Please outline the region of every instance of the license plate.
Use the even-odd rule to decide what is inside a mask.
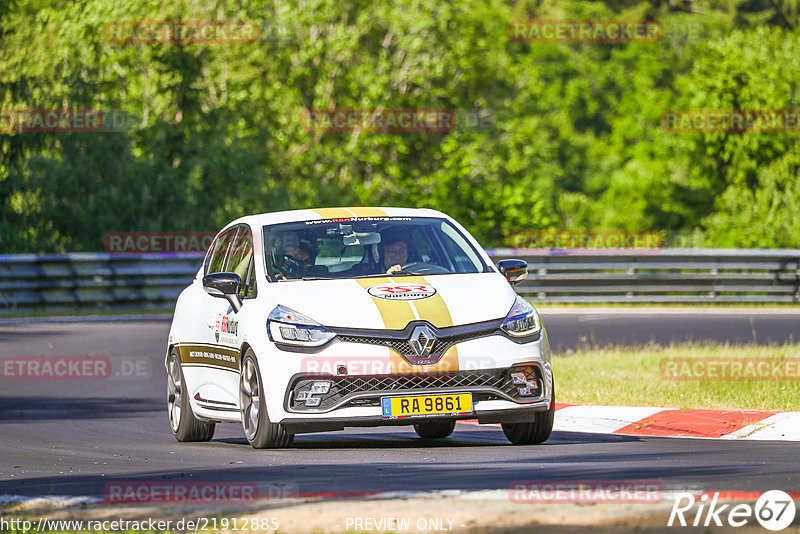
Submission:
[[[382,397],[382,411],[383,417],[401,418],[408,416],[448,415],[468,413],[473,411],[471,393],[462,393],[458,394],[445,394],[403,397]]]

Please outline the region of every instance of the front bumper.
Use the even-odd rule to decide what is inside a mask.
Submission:
[[[429,417],[411,417],[400,419],[386,419],[379,415],[371,416],[345,417],[316,417],[312,418],[294,417],[284,419],[282,423],[290,434],[296,434],[342,430],[347,427],[405,426],[433,420]],[[549,410],[550,403],[549,399],[524,407],[514,407],[517,409],[486,409],[478,410],[472,415],[464,416],[435,418],[437,420],[477,420],[479,424],[506,423],[518,423],[531,421],[535,413]]]
[[[388,349],[363,343],[343,342],[332,344],[319,353],[295,355],[281,351],[271,359],[291,366],[272,367],[278,372],[264,373],[270,418],[274,422],[288,425],[294,433],[341,429],[348,426],[369,426],[415,424],[432,416],[410,417],[398,420],[383,417],[380,398],[388,397],[454,393],[472,393],[474,410],[464,415],[434,416],[445,419],[476,419],[480,422],[507,422],[531,420],[533,412],[549,409],[552,396],[553,380],[549,344],[545,330],[538,338],[522,344],[499,334],[461,341],[457,344],[458,364],[453,370],[434,372],[387,372],[389,365]],[[531,395],[518,395],[520,384],[509,383],[510,369],[524,364],[535,370],[536,388]],[[296,393],[316,381],[330,381],[329,390],[312,396],[320,398],[312,406],[298,401]],[[339,360],[347,362],[379,362],[375,369],[367,365],[358,367],[359,373],[349,368],[339,377]],[[266,361],[260,368],[268,368]]]
[[[291,434],[339,430],[349,427],[402,426],[438,419],[449,420],[476,420],[481,424],[526,422],[532,420],[535,413],[549,409],[552,396],[552,385],[549,372],[538,362],[531,362],[507,368],[411,375],[388,375],[341,377],[330,375],[296,375],[287,389],[284,408],[291,415],[281,422]],[[450,394],[471,393],[473,400],[473,409],[457,415],[385,417],[381,414],[381,398],[387,397]],[[329,384],[326,394],[311,394],[311,385],[322,383]],[[313,407],[304,405],[310,397],[318,399]],[[519,373],[525,373],[525,384],[520,384]]]
[[[294,376],[287,387],[284,408],[287,413],[308,414],[329,413],[339,408],[352,407],[380,406],[382,397],[458,393],[472,393],[473,402],[504,400],[522,404],[531,404],[545,400],[546,393],[544,368],[538,361],[504,368],[456,371],[436,373],[340,376],[326,374],[299,374]],[[320,384],[325,384],[325,393],[315,393],[313,387]]]

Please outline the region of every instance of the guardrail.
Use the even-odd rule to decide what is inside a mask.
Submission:
[[[541,249],[488,249],[489,254],[495,261],[505,258],[525,259],[529,265],[528,279],[515,288],[532,301],[551,302],[682,302],[691,303],[714,302],[800,302],[800,250],[708,249],[597,250],[592,249],[545,250]],[[79,254],[57,255],[0,255],[0,315],[23,314],[31,311],[66,312],[77,310],[171,309],[179,292],[189,283],[199,268],[204,254],[192,253],[129,254]]]
[[[177,296],[191,281],[198,270],[204,256],[200,253],[116,254],[95,253],[78,253],[53,255],[0,255],[0,314],[22,314],[28,311],[67,312],[78,309],[99,311],[132,309],[141,310],[153,309],[166,310],[173,308]]]
[[[606,250],[582,249],[549,250],[537,249],[490,249],[489,253],[496,261],[505,257],[519,258],[528,261],[529,270],[528,279],[516,287],[517,291],[534,301],[559,302],[637,302],[658,303],[681,302],[689,303],[720,302],[745,303],[749,302],[788,303],[800,303],[800,249],[670,249]]]

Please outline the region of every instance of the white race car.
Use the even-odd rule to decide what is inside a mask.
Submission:
[[[412,425],[421,438],[445,438],[452,433],[457,419],[500,424],[507,438],[514,444],[542,443],[549,438],[553,425],[555,397],[549,343],[537,311],[510,287],[527,275],[527,263],[516,259],[501,260],[496,266],[474,238],[458,223],[441,212],[425,209],[359,207],[310,209],[246,216],[230,223],[216,236],[193,283],[178,296],[165,359],[168,378],[168,412],[171,429],[179,441],[210,441],[217,422],[241,422],[247,440],[255,448],[288,447],[295,434],[365,426]]]

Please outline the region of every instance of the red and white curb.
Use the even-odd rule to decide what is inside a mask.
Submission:
[[[800,441],[800,412],[741,411],[731,410],[682,410],[648,407],[587,406],[556,404],[554,430],[560,431],[649,436],[765,440]]]

